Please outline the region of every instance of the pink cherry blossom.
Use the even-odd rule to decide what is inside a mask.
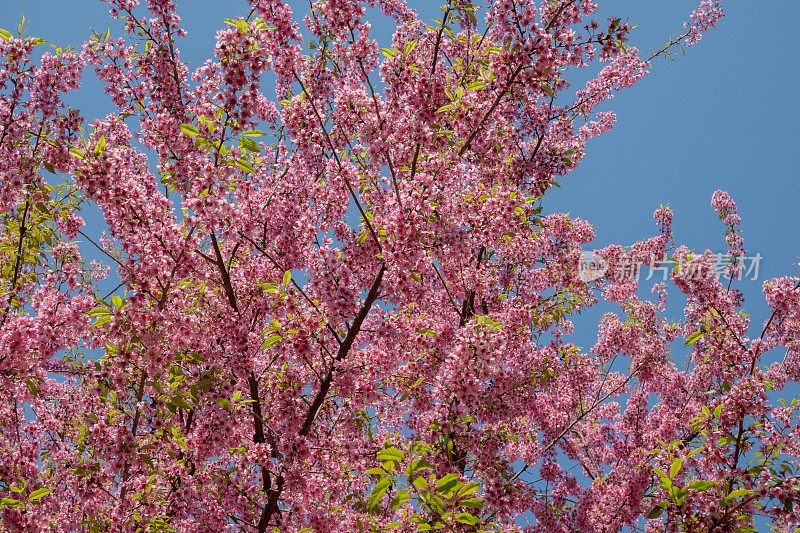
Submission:
[[[730,196],[718,190],[712,198],[734,264],[721,281],[714,252],[694,252],[676,242],[669,207],[657,208],[651,238],[596,250],[608,269],[588,282],[579,273],[583,249],[596,238],[591,222],[548,210],[548,191],[579,165],[593,138],[611,129],[616,116],[602,106],[658,66],[627,43],[637,34],[621,17],[600,21],[593,0],[446,2],[437,21],[422,20],[403,0],[323,0],[299,14],[279,0],[256,0],[220,24],[208,60],[193,66],[183,59],[181,11],[192,6],[168,0],[106,0],[120,30],[88,36],[79,50],[43,49],[43,40],[0,33],[0,258],[4,273],[0,287],[0,524],[8,531],[621,531],[752,531],[758,514],[782,532],[798,527],[798,407],[774,400],[799,375],[800,281],[790,276],[765,282],[767,317],[748,317],[735,279],[744,256],[740,217]],[[85,117],[66,97],[93,75],[117,109],[105,117]],[[703,1],[672,46],[694,43],[723,16],[718,2]],[[667,263],[671,277],[645,298],[635,269]],[[578,347],[574,338],[591,306],[604,310],[593,347]],[[378,10],[396,24],[390,39],[376,34],[369,20]],[[579,87],[570,86],[571,73],[590,66],[597,73]],[[680,290],[686,305],[676,319],[670,289]]]

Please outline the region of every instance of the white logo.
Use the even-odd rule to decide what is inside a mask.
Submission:
[[[581,255],[579,266],[579,279],[585,282],[590,282],[601,278],[606,272],[608,268],[608,263],[604,258],[595,252],[591,251],[583,251]]]

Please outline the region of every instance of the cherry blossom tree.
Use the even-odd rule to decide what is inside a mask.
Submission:
[[[0,29],[0,269],[0,455],[0,522],[7,531],[621,531],[755,531],[756,519],[787,532],[798,526],[797,403],[777,400],[800,369],[800,278],[770,279],[763,287],[772,314],[750,322],[735,282],[745,257],[734,200],[719,190],[711,200],[724,226],[731,264],[721,280],[714,253],[695,253],[673,242],[670,209],[658,208],[653,237],[628,247],[610,246],[596,252],[608,268],[597,280],[580,275],[581,248],[595,238],[590,223],[547,211],[546,192],[580,163],[589,140],[613,127],[614,115],[599,106],[646,75],[657,57],[694,43],[723,16],[718,1],[704,0],[665,47],[648,56],[628,43],[630,27],[621,17],[599,22],[593,0],[448,0],[436,21],[424,21],[402,0],[312,2],[302,20],[279,0],[249,0],[249,11],[221,22],[213,57],[193,70],[182,58],[180,9],[173,0],[106,0],[122,30],[91,35],[79,51]],[[647,300],[624,266],[671,261],[670,281],[687,299],[681,322],[666,319],[666,283]],[[100,79],[118,111],[94,120],[64,103],[84,75]],[[571,341],[575,315],[594,304],[607,307],[593,346],[583,350]],[[375,7],[396,24],[389,46],[380,49],[366,16]],[[83,223],[90,210],[98,210],[108,228],[104,233]],[[569,84],[575,70],[596,69],[586,85]]]

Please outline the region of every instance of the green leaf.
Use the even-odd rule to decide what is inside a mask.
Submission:
[[[716,484],[715,482],[707,480],[696,480],[689,483],[688,488],[693,490],[700,491],[705,491],[715,486]]]
[[[287,287],[291,282],[292,278],[292,274],[290,270],[288,270],[284,272],[282,280],[282,284]]]
[[[13,38],[13,34],[7,30],[2,28],[0,28],[0,38],[4,39],[5,40],[9,40]]]
[[[400,450],[393,447],[380,450],[377,454],[377,459],[380,461],[401,461],[404,457],[404,453]]]
[[[646,517],[651,520],[659,518],[664,512],[666,508],[666,502],[662,502],[649,511]]]
[[[118,295],[113,295],[112,298],[112,303],[116,308],[120,308],[123,306],[123,302],[122,298]]]
[[[441,493],[447,492],[454,487],[459,483],[459,476],[451,473],[444,476],[437,481],[437,491]]]
[[[94,154],[97,155],[101,155],[105,150],[106,144],[106,140],[103,134],[101,136],[96,145],[94,149]]]
[[[4,497],[0,499],[0,509],[7,506],[14,507],[23,507],[24,503],[18,500],[12,498]]]
[[[434,494],[431,494],[428,501],[429,505],[434,512],[434,513],[443,514],[445,513],[445,502],[441,498]]]
[[[484,81],[477,81],[470,83],[466,88],[467,91],[471,91],[478,90],[486,86],[488,84]]]
[[[68,151],[69,154],[79,159],[84,160],[85,156],[84,152],[79,149],[75,147],[70,147]]]
[[[665,489],[669,489],[672,485],[672,480],[668,476],[662,469],[658,468],[654,468],[653,470],[656,475],[658,475],[662,482],[662,484]]]
[[[698,330],[688,336],[684,344],[685,348],[694,344],[706,334],[703,330]]]
[[[391,485],[391,480],[387,478],[383,478],[377,482],[373,488],[371,493],[368,499],[367,505],[367,509],[370,511],[374,510],[377,505],[380,501],[383,496]]]
[[[112,316],[110,315],[103,315],[98,317],[92,325],[92,327],[98,327],[106,324],[112,321]]]
[[[242,135],[246,137],[259,137],[264,136],[267,134],[259,130],[247,130],[242,132]]]
[[[266,339],[262,344],[262,349],[267,349],[276,344],[282,340],[282,337],[279,335],[272,335]]]
[[[199,135],[199,130],[194,126],[190,124],[181,124],[180,126],[180,130],[185,134],[191,137],[195,137]]]
[[[484,503],[483,499],[477,498],[469,498],[459,502],[460,507],[475,508],[479,508],[483,507]]]
[[[29,392],[32,396],[37,396],[39,391],[38,386],[34,380],[30,378],[29,378],[25,380],[26,389],[27,388]]]
[[[185,409],[190,409],[192,408],[192,404],[187,401],[187,400],[180,396],[174,396],[176,397],[172,398],[171,402],[174,406]]]
[[[670,468],[669,475],[670,479],[675,479],[675,478],[682,467],[682,460],[679,458],[677,458],[672,461]]]
[[[380,52],[388,59],[392,59],[401,53],[400,52],[397,48],[389,47],[391,48],[380,48]]]
[[[239,144],[242,148],[255,153],[259,153],[260,150],[256,142],[251,139],[252,138],[244,137],[239,140]]]
[[[380,468],[376,467],[369,469],[365,471],[365,474],[371,475],[384,476],[386,474],[384,470]]]
[[[226,24],[237,29],[242,33],[245,33],[248,29],[248,25],[246,21],[242,19],[233,19],[227,18],[222,21]]]
[[[480,520],[472,514],[464,512],[465,513],[459,513],[456,517],[456,522],[460,523],[473,526],[479,524]]]
[[[55,490],[51,488],[47,488],[43,487],[36,490],[31,493],[27,498],[31,501],[38,501],[40,500],[54,491]]]
[[[479,483],[471,482],[466,484],[458,490],[457,494],[459,497],[463,497],[471,495],[478,491],[480,487]]]
[[[243,159],[236,159],[236,166],[248,173],[252,174],[256,174],[256,170],[247,160]]]
[[[753,490],[747,489],[738,489],[731,492],[726,496],[724,501],[730,502],[742,496],[754,494]]]
[[[414,460],[410,462],[407,466],[406,470],[407,476],[411,477],[412,474],[417,471],[426,468],[431,468],[434,466],[425,459],[420,459],[418,460]]]

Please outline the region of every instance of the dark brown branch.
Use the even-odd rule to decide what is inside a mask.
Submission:
[[[223,284],[226,295],[232,308],[238,313],[239,311],[234,290],[231,281],[229,272],[225,266],[225,262],[222,256],[220,248],[217,239],[213,230],[210,235],[216,257],[217,264],[223,279]]]
[[[4,324],[10,312],[20,273],[22,262],[22,253],[23,245],[27,230],[26,224],[27,222],[27,217],[30,205],[30,201],[26,199],[19,231],[19,237],[14,268],[7,304],[4,313],[1,325]]]
[[[318,413],[326,399],[332,383],[336,363],[344,359],[349,353],[362,326],[378,296],[386,267],[382,264],[360,310],[349,329],[347,335],[342,343],[332,364],[321,384],[320,388],[310,406],[303,425],[298,433],[302,437],[310,434],[314,422]],[[268,501],[262,511],[257,527],[259,533],[265,532],[273,516],[279,512],[279,500],[283,490],[285,481],[282,475],[278,475],[276,481],[276,487],[268,492],[269,496]]]
[[[332,366],[328,371],[325,378],[321,384],[308,412],[304,423],[299,433],[302,437],[309,434],[317,414],[324,402],[326,398],[330,388],[335,370],[335,364],[345,358],[348,354],[362,325],[378,296],[378,292],[380,288],[385,270],[385,265],[382,265],[375,280],[372,285],[364,302],[361,309],[353,321],[350,327],[347,335],[340,346]]]

